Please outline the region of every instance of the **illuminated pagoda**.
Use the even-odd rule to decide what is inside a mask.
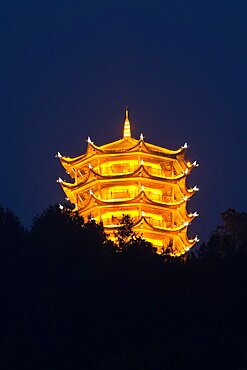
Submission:
[[[187,143],[177,150],[169,150],[146,142],[142,133],[138,141],[131,136],[131,129],[127,109],[122,139],[100,146],[95,145],[88,136],[86,153],[74,158],[65,157],[58,153],[57,155],[66,171],[73,179],[73,183],[67,182],[59,178],[58,181],[70,202],[75,205],[75,209],[86,220],[91,217],[97,222],[103,221],[105,232],[114,240],[114,234],[119,227],[123,215],[130,215],[134,223],[133,230],[157,247],[158,254],[171,245],[172,255],[178,256],[185,253],[200,239],[196,237],[190,240],[187,235],[187,229],[192,220],[198,216],[197,212],[188,214],[186,207],[187,202],[192,195],[199,190],[196,186],[187,190],[186,183],[186,178],[193,168],[198,166],[197,162],[185,162],[185,154],[187,147]]]

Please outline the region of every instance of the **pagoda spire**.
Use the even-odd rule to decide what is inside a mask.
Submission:
[[[129,119],[128,114],[128,110],[126,107],[125,116],[124,128],[123,133],[123,138],[126,138],[131,137],[131,132]]]

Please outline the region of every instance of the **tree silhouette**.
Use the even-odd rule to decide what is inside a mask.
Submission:
[[[247,255],[247,213],[243,212],[238,212],[234,209],[229,209],[224,212],[222,212],[221,217],[224,224],[217,226],[216,230],[212,233],[207,243],[202,243],[199,249],[198,254],[200,258],[205,258],[213,262],[213,263],[220,260],[225,259],[234,258],[243,255],[241,256]]]
[[[126,245],[133,242],[137,237],[136,233],[132,230],[133,226],[133,221],[129,215],[122,215],[122,218],[120,222],[120,226],[115,233],[115,236],[117,244],[120,250],[121,250],[126,247]]]
[[[151,243],[147,241],[140,235],[133,231],[133,225],[134,225],[133,221],[129,215],[123,215],[120,222],[120,226],[115,233],[116,241],[117,245],[119,249],[122,253],[127,253],[136,254],[140,253],[143,255],[152,255],[156,253],[157,249],[153,247]]]
[[[247,252],[247,212],[238,212],[234,209],[231,208],[221,213],[221,216],[223,221],[223,225],[217,227],[217,231],[223,240],[225,239],[229,242],[234,246],[235,250],[243,253]]]
[[[71,210],[66,208],[61,209],[59,205],[54,205],[56,206],[51,206],[40,215],[34,218],[31,229],[31,235],[42,243],[48,239],[50,243],[54,241],[55,245],[60,242],[63,243],[67,240],[69,240],[69,235],[73,236],[75,234],[81,233],[82,227],[84,224],[84,219],[75,212],[71,212]]]
[[[14,212],[1,206],[0,207],[0,248],[1,246],[0,255],[0,259],[10,255],[19,251],[24,245],[26,241],[27,236],[27,232],[23,226],[22,226],[18,216],[14,214]]]

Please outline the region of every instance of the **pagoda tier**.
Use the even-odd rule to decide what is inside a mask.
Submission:
[[[114,240],[114,233],[119,227],[123,215],[130,215],[134,223],[133,230],[157,247],[159,253],[168,246],[172,244],[172,254],[177,256],[182,254],[191,248],[198,239],[188,239],[187,234],[188,225],[199,214],[188,214],[186,208],[187,202],[192,195],[199,190],[196,186],[190,189],[186,188],[186,178],[193,168],[199,165],[195,163],[185,162],[185,155],[187,144],[175,151],[166,149],[146,142],[141,134],[139,141],[131,137],[130,124],[128,118],[127,110],[123,138],[114,142],[101,146],[97,146],[88,137],[86,154],[73,158],[65,157],[58,153],[62,165],[73,180],[73,183],[68,182],[58,179],[68,199],[75,204],[75,209],[86,219],[92,216],[97,222],[102,221],[106,232]]]

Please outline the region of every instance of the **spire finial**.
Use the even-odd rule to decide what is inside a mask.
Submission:
[[[128,114],[128,109],[126,106],[125,115],[125,120],[124,125],[123,138],[126,138],[131,137],[131,132],[129,119]]]
[[[128,107],[126,107],[125,112],[125,122],[128,121],[129,123],[128,112]]]

